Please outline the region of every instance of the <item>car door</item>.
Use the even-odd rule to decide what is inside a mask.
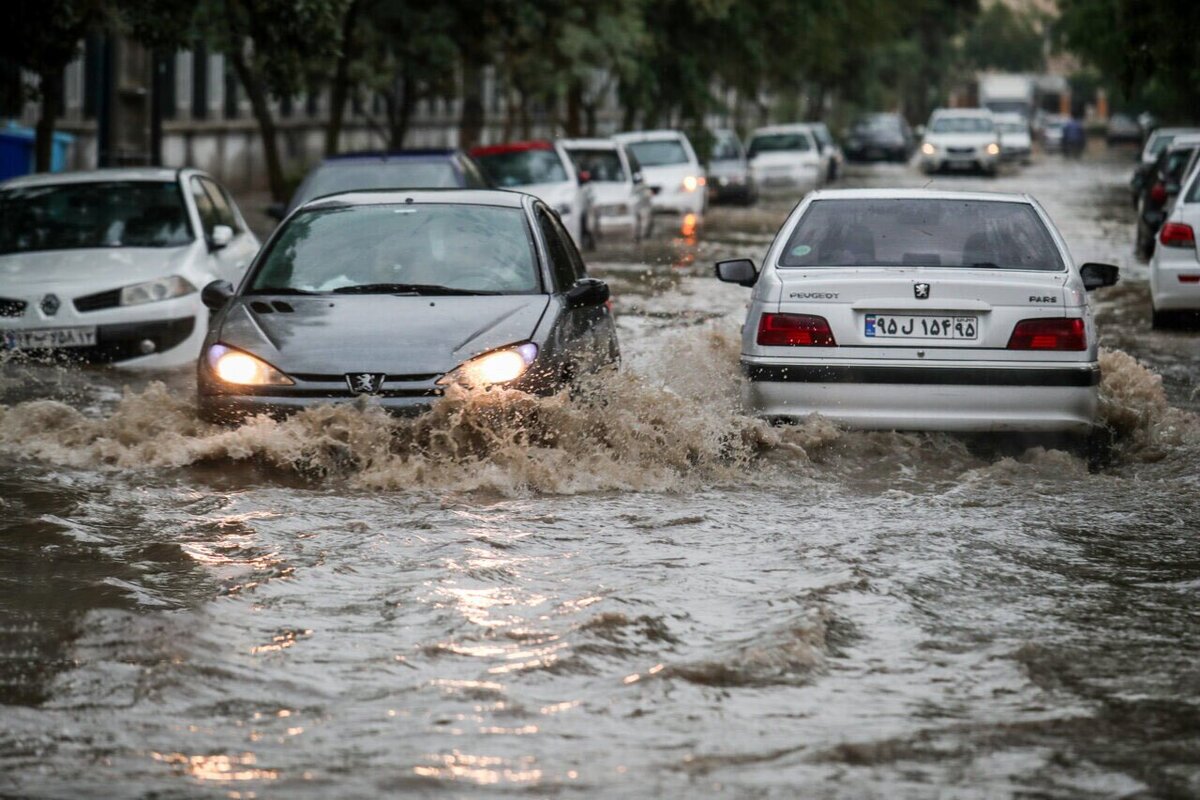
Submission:
[[[237,284],[241,279],[258,249],[258,241],[249,230],[224,190],[211,179],[203,176],[192,176],[189,180],[189,188],[199,215],[205,239],[209,244],[209,268],[215,276]],[[218,225],[228,226],[233,234],[228,243],[218,247],[213,242],[214,233]]]
[[[555,328],[550,337],[556,351],[555,356],[568,374],[590,371],[599,365],[606,348],[611,322],[606,305],[572,308],[568,304],[565,293],[587,274],[584,263],[570,235],[557,216],[540,203],[536,208],[535,215],[546,247],[554,283],[553,295],[560,308]]]

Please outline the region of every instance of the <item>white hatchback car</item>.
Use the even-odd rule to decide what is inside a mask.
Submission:
[[[603,238],[617,231],[624,231],[636,241],[650,234],[653,220],[650,199],[651,193],[645,182],[638,163],[624,146],[610,139],[565,139],[558,142],[566,151],[580,175],[586,177],[593,194],[589,227],[596,238]]]
[[[995,115],[995,124],[1000,136],[1001,156],[1003,160],[1018,162],[1025,165],[1030,163],[1032,155],[1032,139],[1028,120],[1022,115],[1018,113],[1000,113]]]
[[[928,174],[943,169],[957,170],[976,169],[993,176],[998,168],[1001,155],[1000,133],[996,128],[992,113],[985,109],[936,109],[931,116],[919,151],[921,169]]]
[[[761,192],[766,193],[783,191],[803,193],[821,187],[829,173],[832,151],[824,153],[810,124],[787,124],[759,128],[752,133],[748,145],[748,159],[751,173]]]
[[[1158,233],[1158,240],[1150,262],[1150,283],[1153,326],[1158,327],[1165,325],[1172,316],[1182,311],[1200,312],[1200,253],[1197,248],[1196,232],[1200,229],[1200,161],[1193,166],[1183,183],[1174,206]]]
[[[673,130],[657,130],[617,134],[613,138],[627,148],[640,165],[643,177],[652,194],[651,202],[653,211],[694,216],[694,223],[701,223],[707,204],[706,175],[686,134]]]
[[[207,331],[210,312],[201,301],[200,289],[213,280],[239,281],[260,246],[229,194],[205,173],[189,169],[138,168],[35,175],[12,179],[0,185],[0,331],[5,349],[47,354],[56,351],[82,360],[134,367],[171,367],[195,361]]]
[[[718,278],[755,288],[743,333],[741,362],[747,378],[744,400],[752,411],[769,419],[797,419],[816,413],[857,428],[965,431],[1039,431],[1087,434],[1095,422],[1099,378],[1096,331],[1086,291],[1117,282],[1117,267],[1096,263],[1076,268],[1062,237],[1042,208],[1029,196],[913,190],[838,190],[812,193],[789,215],[771,247],[761,273],[746,259],[717,263]]]

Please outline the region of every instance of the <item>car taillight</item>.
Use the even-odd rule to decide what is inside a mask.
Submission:
[[[1149,199],[1153,202],[1158,205],[1164,204],[1167,198],[1167,193],[1164,184],[1161,182],[1156,182],[1154,186],[1151,189],[1149,195]]]
[[[777,314],[765,313],[760,317],[757,338],[758,345],[777,346],[836,346],[836,342],[827,320],[819,316],[803,314]]]
[[[1195,247],[1195,237],[1193,228],[1189,225],[1175,222],[1169,222],[1164,225],[1160,233],[1159,239],[1161,244],[1168,247]]]
[[[1086,336],[1084,320],[1080,318],[1045,318],[1021,320],[1015,327],[1006,348],[1016,350],[1044,350],[1081,351],[1086,349]]]

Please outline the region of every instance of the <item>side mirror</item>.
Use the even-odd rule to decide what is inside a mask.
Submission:
[[[225,247],[231,242],[234,237],[234,231],[230,226],[219,224],[214,226],[208,242],[211,251],[219,250]]]
[[[749,259],[736,259],[716,262],[716,275],[720,281],[751,287],[757,282],[758,272],[753,261]]]
[[[1119,279],[1119,268],[1115,266],[1106,264],[1090,262],[1083,264],[1080,268],[1080,274],[1086,290],[1090,291],[1097,288],[1115,285]]]
[[[214,280],[204,286],[201,292],[201,300],[206,307],[213,311],[219,311],[233,298],[235,290],[231,283],[226,280]]]
[[[566,293],[566,300],[569,308],[578,308],[602,305],[609,300],[611,294],[609,287],[604,281],[594,278],[583,278],[576,282]]]
[[[267,207],[265,212],[268,216],[277,221],[281,221],[286,215],[286,206],[282,203],[278,202],[274,202]]]
[[[632,178],[633,184],[640,184],[644,182],[644,177],[641,171],[633,172]]]

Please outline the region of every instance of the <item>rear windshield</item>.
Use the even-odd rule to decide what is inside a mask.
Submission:
[[[604,149],[570,149],[568,154],[578,170],[588,172],[592,181],[603,182],[624,182],[628,181],[618,153],[614,150]]]
[[[933,133],[984,133],[994,131],[994,126],[992,120],[982,117],[971,116],[957,117],[950,116],[936,119],[932,124],[931,129]]]
[[[194,240],[178,183],[159,181],[123,181],[75,183],[18,187],[0,190],[0,253],[89,248],[136,247],[165,248],[185,245]]]
[[[966,200],[919,199],[831,199],[812,202],[790,237],[779,262],[780,267],[940,267],[1059,271],[1065,268],[1053,239],[1033,207],[1026,203]]]
[[[549,149],[532,149],[506,152],[480,156],[476,159],[484,173],[495,186],[502,188],[524,185],[563,182],[570,180],[557,151]]]
[[[292,201],[292,208],[296,207],[316,197],[349,191],[387,189],[446,188],[459,188],[462,183],[450,162],[357,162],[324,164],[316,168],[303,182]]]
[[[748,158],[753,159],[756,155],[766,152],[789,151],[799,151],[806,152],[812,150],[812,143],[807,133],[782,133],[780,134],[768,134],[755,136],[750,143],[748,153]]]
[[[272,245],[251,283],[252,292],[343,292],[358,287],[379,287],[379,292],[397,291],[388,287],[400,285],[438,286],[467,291],[514,293],[538,292],[540,284],[535,256],[524,212],[519,209],[460,204],[410,204],[357,206],[307,211],[291,218]]]
[[[648,167],[690,163],[690,159],[682,143],[676,139],[662,140],[632,142],[627,145],[629,150],[633,152],[640,164],[644,167]]]

